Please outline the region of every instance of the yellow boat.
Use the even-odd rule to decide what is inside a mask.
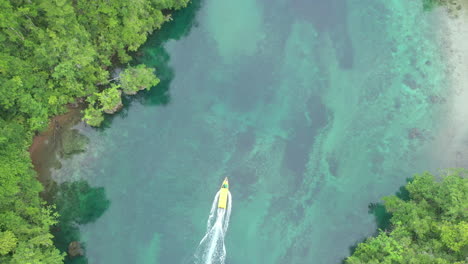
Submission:
[[[226,177],[223,182],[221,186],[221,188],[219,192],[218,207],[219,208],[223,208],[224,210],[227,206],[227,203],[229,191],[229,185],[227,177]]]

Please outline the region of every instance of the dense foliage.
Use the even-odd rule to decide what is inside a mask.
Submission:
[[[73,101],[78,97],[97,96],[96,100],[86,114],[102,119],[102,111],[112,110],[115,102],[120,102],[120,98],[116,98],[120,93],[115,86],[110,86],[109,71],[112,63],[126,63],[131,59],[129,52],[135,51],[146,39],[149,33],[157,29],[171,17],[161,10],[182,8],[189,0],[140,0],[136,1],[116,0],[33,0],[0,0],[0,263],[62,263],[63,255],[53,246],[49,230],[51,225],[55,224],[57,219],[53,208],[46,207],[37,194],[43,189],[36,179],[27,150],[33,134],[47,126],[49,116],[64,112],[64,105]],[[94,120],[95,124],[100,124],[99,120]]]
[[[407,184],[406,189],[409,194],[409,199],[402,199],[396,196],[392,196],[384,198],[385,207],[391,215],[391,232],[381,232],[377,237],[368,239],[366,242],[359,244],[353,255],[347,259],[347,263],[353,264],[366,263],[435,263],[443,264],[447,263],[465,263],[468,259],[468,179],[464,176],[464,172],[454,171],[438,180],[433,175],[426,173],[415,176],[412,182]]]
[[[120,76],[120,82],[122,86],[124,93],[129,94],[136,94],[139,90],[148,89],[153,86],[157,85],[161,81],[154,74],[154,69],[148,68],[144,65],[139,65],[135,67],[130,67],[124,70],[124,71]]]
[[[56,216],[52,212],[52,208],[45,207],[38,195],[42,187],[36,179],[32,169],[29,154],[26,150],[30,140],[30,134],[23,125],[13,121],[8,122],[0,119],[0,242],[0,263],[60,263],[63,256],[53,247],[49,227],[56,223]]]
[[[101,92],[90,95],[87,99],[89,104],[87,109],[85,109],[84,114],[83,120],[87,123],[92,126],[99,126],[104,119],[103,112],[110,114],[114,113],[119,110],[123,107],[121,96],[122,92],[119,85],[112,84],[110,88],[105,89]]]
[[[99,126],[104,119],[103,113],[112,114],[121,109],[123,105],[121,100],[122,90],[125,94],[134,95],[140,90],[149,89],[159,83],[160,79],[154,74],[155,69],[146,67],[147,66],[142,64],[135,67],[129,67],[122,72],[119,77],[115,78],[120,82],[120,86],[113,83],[107,88],[100,92],[95,93],[92,95],[88,96],[87,100],[89,104],[87,109],[84,112],[84,116],[83,120],[91,126]]]

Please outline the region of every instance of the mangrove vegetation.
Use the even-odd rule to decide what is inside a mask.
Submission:
[[[466,172],[457,170],[444,175],[439,179],[427,172],[416,176],[409,182],[399,194],[383,198],[384,205],[387,212],[391,215],[390,224],[387,230],[381,230],[377,237],[370,238],[363,243],[359,244],[353,255],[346,260],[349,264],[372,263],[435,263],[440,264],[459,263],[466,263],[468,256],[468,180],[466,176]]]

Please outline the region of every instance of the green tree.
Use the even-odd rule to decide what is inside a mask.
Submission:
[[[381,231],[377,238],[369,238],[366,242],[359,244],[352,256],[347,259],[347,263],[464,263],[468,257],[468,180],[464,171],[455,170],[439,179],[428,173],[416,175],[412,181],[406,185],[410,200],[404,200],[396,196],[384,197],[384,204],[387,211],[391,213],[391,232],[387,233]]]
[[[88,108],[84,110],[84,115],[83,120],[88,124],[96,127],[100,125],[104,120],[104,118],[102,110],[94,108],[94,106],[89,106]]]
[[[160,79],[156,77],[154,73],[156,69],[149,68],[142,64],[135,67],[130,67],[126,69],[121,73],[120,78],[120,82],[124,93],[129,94],[136,94],[139,90],[148,89],[148,90],[152,87],[156,85],[160,82]]]
[[[382,232],[375,238],[369,238],[366,242],[359,245],[352,257],[348,258],[347,262],[351,264],[368,263],[401,263],[402,259],[403,251],[403,246],[397,241],[392,237]]]
[[[6,232],[0,232],[0,255],[5,255],[9,253],[16,248],[17,243],[17,239],[13,232],[9,231],[4,231]]]
[[[118,89],[120,86],[112,84],[110,88],[103,90],[102,92],[96,93],[88,98],[89,105],[84,111],[84,115],[83,120],[88,124],[97,127],[102,123],[104,119],[103,112],[110,114],[114,113],[121,109],[123,105],[121,98],[121,90]]]
[[[108,89],[103,90],[101,93],[97,93],[98,98],[99,102],[102,106],[102,110],[106,113],[110,114],[114,113],[119,110],[123,106],[121,98],[121,90],[117,89],[121,86],[112,85],[112,87]]]

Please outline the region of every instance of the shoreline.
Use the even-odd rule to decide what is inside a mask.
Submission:
[[[449,85],[447,93],[447,103],[440,119],[442,123],[441,128],[435,132],[435,137],[432,156],[435,161],[438,168],[430,168],[437,169],[455,167],[468,167],[468,44],[468,1],[459,1],[463,8],[455,14],[449,12],[447,8],[441,8],[435,11],[440,23],[438,30],[440,41],[444,49],[443,53],[448,65],[448,77]]]
[[[39,134],[34,136],[31,144],[28,150],[33,166],[33,168],[37,174],[36,179],[42,184],[44,188],[40,195],[48,202],[51,202],[52,191],[56,183],[51,177],[51,169],[62,166],[57,158],[57,153],[62,145],[62,138],[63,132],[70,129],[80,122],[83,114],[81,113],[82,107],[78,106],[79,107],[67,107],[68,111],[63,114],[55,116],[51,118],[47,129]]]

